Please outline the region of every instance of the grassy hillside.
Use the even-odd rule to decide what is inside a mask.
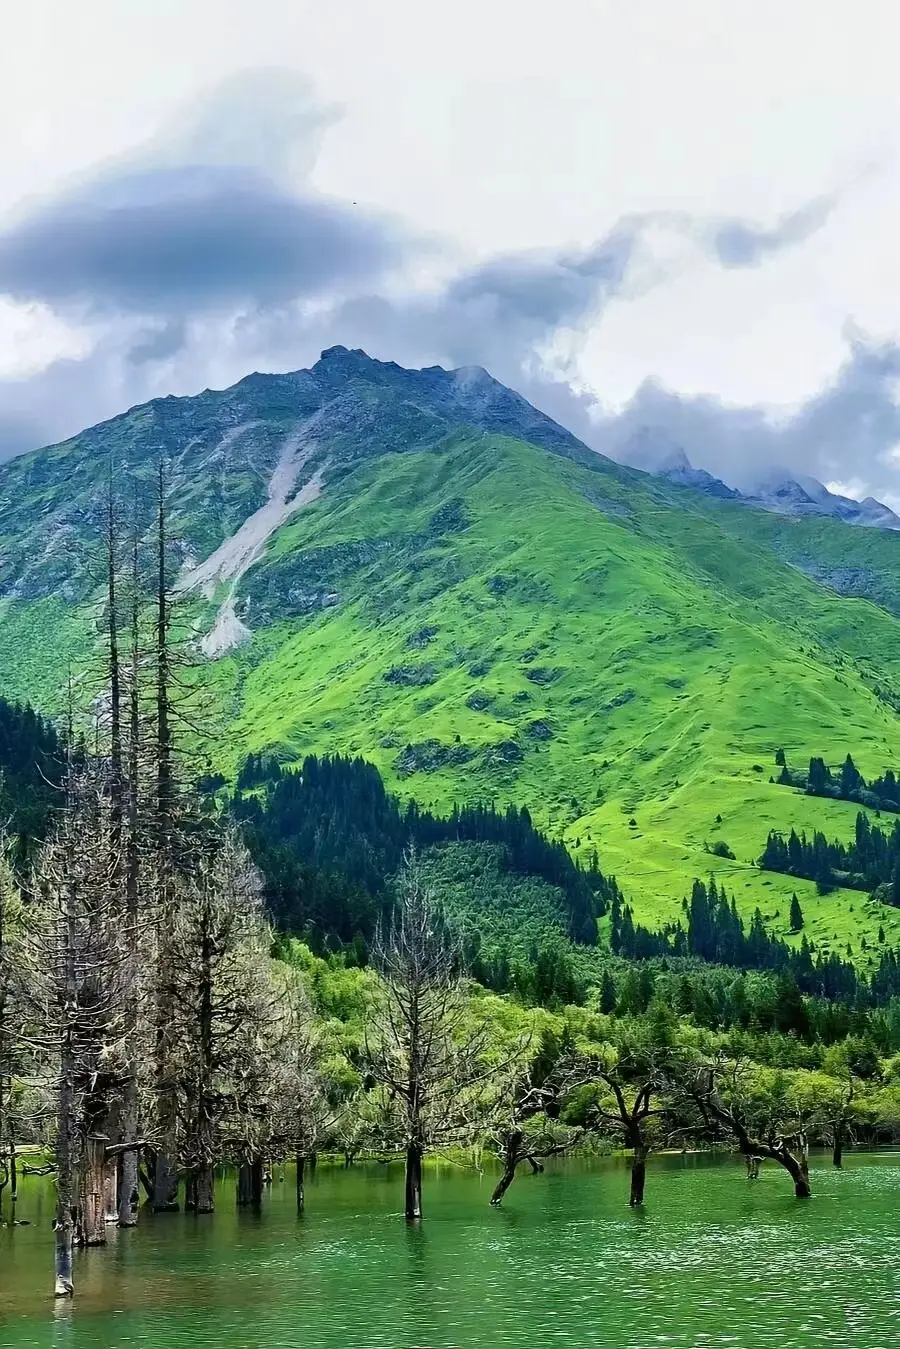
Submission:
[[[596,846],[647,921],[669,918],[695,875],[719,872],[747,910],[759,903],[776,928],[785,928],[792,881],[760,874],[753,866],[770,827],[851,831],[856,807],[803,797],[768,783],[777,747],[798,761],[824,748],[837,760],[850,751],[868,772],[898,759],[900,728],[894,710],[872,689],[872,669],[890,686],[900,655],[900,626],[873,603],[835,596],[766,549],[733,538],[728,517],[675,508],[655,484],[611,467],[592,472],[510,440],[461,435],[435,452],[390,456],[360,465],[279,533],[266,559],[244,582],[243,612],[251,628],[259,614],[276,619],[245,648],[217,663],[210,671],[234,720],[226,756],[232,769],[247,750],[277,747],[287,754],[332,748],[371,757],[394,787],[436,807],[473,795],[528,803],[540,821],[584,851]],[[810,933],[824,943],[875,938],[884,910],[869,911],[860,895],[819,896],[801,884]],[[340,599],[330,608],[278,620],[302,586],[323,586]],[[712,858],[703,848],[722,839],[737,861]]]
[[[673,918],[695,875],[719,874],[746,913],[759,904],[774,929],[785,932],[791,891],[800,892],[809,934],[825,947],[875,942],[879,924],[900,941],[900,915],[847,892],[820,897],[809,884],[758,872],[754,865],[771,827],[850,834],[857,807],[803,796],[769,784],[778,747],[796,764],[818,753],[836,763],[850,751],[866,776],[900,762],[900,645],[900,536],[818,520],[795,521],[708,498],[621,467],[537,428],[544,447],[492,432],[493,413],[475,430],[450,424],[471,414],[444,401],[434,416],[428,387],[402,383],[410,373],[379,365],[372,384],[349,411],[346,392],[324,406],[332,430],[316,432],[325,490],[272,536],[264,556],[239,582],[234,605],[253,640],[204,667],[211,707],[227,732],[211,744],[212,756],[231,772],[249,751],[359,753],[375,762],[392,789],[443,809],[457,799],[526,803],[539,823],[583,853],[597,847],[604,870],[615,873],[644,923]],[[9,575],[28,578],[6,588],[0,615],[0,688],[50,706],[70,664],[84,668],[97,615],[86,562],[67,603],[34,559],[42,513],[36,505],[17,542],[14,511],[1,511]],[[207,472],[196,448],[184,452],[174,502],[193,556],[202,557],[260,500],[275,451],[272,428],[242,455],[228,439],[214,395],[203,395],[203,433],[213,446],[217,499],[230,504],[211,524]],[[61,502],[65,487],[32,455],[33,464],[0,473],[0,506],[40,476],[42,498]],[[169,453],[196,423],[179,414],[167,431]],[[212,623],[213,604],[191,600],[185,611],[201,627]],[[79,547],[90,557],[91,523],[78,515]],[[88,452],[81,443],[52,453],[62,465]],[[227,413],[233,422],[261,410],[245,401]],[[734,862],[706,852],[717,841],[729,844]],[[137,459],[143,422],[137,422],[127,453]],[[291,420],[280,402],[274,423],[282,432]],[[28,545],[28,567],[8,558]]]

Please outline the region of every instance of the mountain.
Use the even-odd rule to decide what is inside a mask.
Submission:
[[[887,506],[869,496],[861,501],[832,492],[816,479],[805,475],[792,475],[785,469],[768,469],[741,492],[704,470],[694,468],[683,448],[674,444],[658,429],[642,428],[622,444],[617,456],[625,463],[678,485],[690,487],[723,500],[740,500],[759,508],[794,517],[827,516],[854,525],[884,529],[900,529],[900,518]]]
[[[641,470],[663,478],[676,485],[690,487],[723,500],[737,500],[741,494],[705,470],[694,468],[683,448],[662,435],[661,431],[643,427],[623,444],[619,456],[623,462]]]
[[[900,541],[892,531],[855,529],[826,515],[787,517],[604,459],[481,370],[408,370],[334,347],[309,372],[250,376],[229,390],[153,401],[63,443],[0,466],[0,691],[57,712],[70,668],[88,693],[91,654],[102,637],[101,540],[110,472],[123,514],[150,525],[159,460],[165,458],[180,616],[200,660],[211,761],[232,776],[248,753],[361,755],[375,763],[390,789],[439,811],[477,800],[526,805],[540,826],[616,876],[642,922],[675,919],[693,879],[716,871],[747,915],[759,904],[773,930],[787,932],[790,895],[799,890],[810,937],[844,952],[847,940],[875,943],[880,925],[900,939],[900,912],[755,868],[770,828],[852,834],[857,806],[795,793],[770,781],[778,748],[798,767],[817,754],[838,765],[849,751],[869,779],[900,761]]]
[[[865,498],[862,502],[832,492],[816,479],[805,475],[791,476],[786,470],[771,470],[743,495],[743,499],[762,508],[793,516],[828,516],[849,524],[886,529],[900,529],[900,518],[887,506],[871,497]]]

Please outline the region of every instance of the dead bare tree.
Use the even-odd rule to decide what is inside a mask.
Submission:
[[[16,1203],[18,1174],[16,1146],[16,1125],[17,1074],[22,1070],[26,991],[28,979],[24,908],[20,886],[10,863],[8,842],[5,836],[0,833],[0,1202],[8,1189],[12,1203]]]
[[[272,1137],[286,1089],[283,1045],[289,1033],[289,1016],[270,967],[271,933],[263,915],[260,878],[235,833],[214,831],[203,847],[190,877],[180,883],[172,913],[169,940],[170,982],[166,985],[171,1070],[174,1082],[178,1148],[175,1158],[188,1177],[187,1205],[199,1213],[213,1212],[215,1167],[228,1159],[239,1165],[239,1202],[257,1203],[261,1194],[263,1156]]]
[[[399,879],[396,908],[390,925],[378,933],[373,952],[375,966],[383,982],[366,1030],[366,1054],[372,1079],[382,1093],[386,1136],[401,1148],[405,1157],[405,1216],[411,1221],[422,1217],[422,1169],[425,1153],[433,1148],[469,1143],[485,1132],[498,1068],[487,1060],[488,1028],[473,1022],[457,948],[445,929],[439,907],[425,886],[415,853],[408,853]]]
[[[53,1067],[52,1093],[56,1104],[57,1213],[56,1218],[56,1295],[73,1294],[72,1245],[100,1245],[106,1240],[108,1166],[121,1151],[141,1145],[135,1139],[112,1141],[104,1129],[121,1089],[126,1028],[118,889],[115,880],[120,863],[107,774],[94,764],[76,772],[70,767],[66,785],[66,802],[54,834],[41,851],[34,870],[30,940],[38,944],[33,966],[43,974],[32,990],[36,1025]]]

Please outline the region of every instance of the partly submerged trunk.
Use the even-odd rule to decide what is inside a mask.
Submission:
[[[413,1143],[407,1147],[406,1157],[405,1192],[405,1217],[411,1221],[422,1219],[422,1173],[423,1151],[419,1144]]]
[[[123,1153],[120,1160],[117,1209],[119,1227],[128,1228],[137,1226],[139,1206],[139,1150],[135,1147]],[[139,1111],[136,1080],[132,1077],[125,1085],[122,1115],[124,1140],[129,1141],[138,1139]]]
[[[59,1208],[55,1225],[55,1295],[58,1298],[74,1296],[73,1267],[74,1223],[71,1208]]]
[[[241,1162],[238,1173],[237,1202],[238,1207],[248,1207],[260,1209],[262,1201],[263,1179],[263,1165],[261,1159],[249,1159]]]
[[[842,1169],[843,1159],[844,1135],[844,1129],[842,1124],[836,1124],[834,1128],[832,1161],[835,1168]]]
[[[212,1214],[215,1209],[215,1175],[213,1165],[207,1162],[200,1165],[195,1172],[194,1181],[194,1209],[199,1214]]]
[[[178,1177],[174,1161],[174,1109],[170,1110],[170,1104],[167,1100],[160,1111],[162,1125],[163,1145],[156,1151],[154,1163],[153,1182],[153,1209],[157,1212],[172,1212],[178,1210]]]
[[[101,1135],[89,1135],[85,1142],[81,1168],[79,1237],[82,1245],[97,1246],[106,1244],[106,1185],[107,1181],[106,1148],[107,1138]]]
[[[304,1211],[305,1203],[304,1178],[305,1172],[305,1156],[299,1149],[296,1154],[296,1202],[298,1215]]]
[[[644,1197],[648,1151],[647,1146],[639,1145],[634,1148],[632,1161],[629,1205],[633,1208],[642,1206],[644,1202]]]
[[[811,1198],[811,1190],[808,1165],[808,1158],[805,1146],[800,1149],[799,1156],[795,1156],[793,1151],[785,1146],[778,1146],[773,1148],[766,1149],[764,1154],[777,1162],[788,1172],[794,1184],[794,1193],[797,1198]]]
[[[516,1130],[508,1135],[504,1147],[503,1158],[504,1170],[492,1194],[490,1202],[492,1206],[499,1206],[515,1178],[516,1170],[521,1157],[521,1151],[524,1140],[524,1133],[520,1130]]]
[[[107,1158],[105,1165],[104,1190],[104,1218],[106,1224],[115,1224],[118,1220],[118,1200],[120,1159],[118,1155]]]
[[[72,1297],[74,1293],[73,1270],[73,1249],[75,1233],[74,1210],[73,1100],[74,1096],[71,1082],[64,1071],[60,1084],[56,1187],[57,1191],[57,1206],[55,1222],[55,1297]]]
[[[748,1180],[758,1180],[760,1173],[760,1169],[761,1163],[760,1158],[754,1155],[746,1155],[745,1160]]]

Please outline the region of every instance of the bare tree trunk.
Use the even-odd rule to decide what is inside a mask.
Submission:
[[[62,928],[62,986],[59,990],[64,1018],[60,1049],[60,1070],[57,1103],[56,1189],[57,1193],[55,1271],[55,1297],[70,1297],[74,1296],[73,1265],[73,1249],[75,1234],[75,1186],[76,1036],[73,1015],[78,999],[76,960],[76,930],[73,895],[67,886]]]
[[[198,1214],[210,1214],[214,1212],[215,1202],[214,1183],[215,1179],[213,1166],[209,1163],[204,1163],[197,1170],[195,1178],[195,1209]]]
[[[125,804],[125,864],[127,971],[129,1014],[134,1028],[138,1013],[140,951],[138,937],[140,893],[140,757],[141,727],[139,693],[139,675],[140,663],[138,534],[135,528],[132,547],[131,641],[128,696],[129,722]],[[139,1176],[140,1156],[137,1148],[122,1154],[119,1182],[118,1219],[119,1227],[128,1228],[137,1226],[139,1211]],[[136,1054],[136,1048],[132,1057],[131,1070],[123,1086],[122,1132],[125,1142],[139,1138],[141,1123]]]
[[[155,1161],[153,1208],[158,1211],[177,1211],[177,1106],[173,1084],[169,1081],[171,1056],[169,991],[173,982],[167,927],[172,904],[173,826],[174,793],[170,696],[169,610],[166,551],[167,547],[166,482],[164,461],[160,459],[158,477],[157,521],[156,642],[156,838],[160,911],[160,947],[157,998],[156,1088],[158,1107],[158,1142]]]
[[[106,1224],[115,1224],[118,1220],[118,1196],[120,1159],[118,1155],[108,1158],[105,1163],[104,1192],[104,1216]]]
[[[160,1125],[165,1145],[156,1151],[153,1176],[153,1209],[157,1212],[178,1212],[178,1175],[171,1161],[171,1149],[175,1126],[174,1109],[169,1109],[170,1102],[166,1101],[164,1109],[160,1111]]]
[[[405,1217],[410,1221],[422,1219],[422,1167],[423,1155],[421,1146],[416,1143],[412,1143],[407,1147],[406,1158],[405,1197]]]
[[[90,1135],[85,1140],[81,1169],[80,1226],[79,1233],[81,1244],[88,1246],[97,1246],[106,1244],[106,1144],[108,1140],[104,1136]]]
[[[842,1123],[837,1123],[834,1128],[832,1160],[834,1168],[842,1169],[843,1160],[844,1132]]]
[[[748,1155],[745,1157],[747,1176],[748,1180],[754,1181],[758,1179],[760,1174],[760,1157],[753,1155]]]
[[[238,1178],[237,1203],[239,1207],[250,1207],[257,1210],[261,1208],[263,1187],[263,1167],[262,1160],[258,1158],[241,1161],[239,1168]]]
[[[524,1141],[524,1134],[520,1129],[508,1134],[504,1149],[504,1170],[492,1194],[490,1202],[492,1206],[499,1206],[505,1194],[515,1179],[516,1169],[521,1158],[521,1148]]]
[[[789,1173],[794,1183],[795,1197],[800,1198],[809,1198],[812,1194],[809,1180],[808,1167],[798,1162],[792,1157],[787,1156],[781,1163]]]
[[[57,1205],[55,1224],[55,1297],[72,1297],[74,1293],[73,1270],[73,1251],[75,1230],[74,1215],[74,1099],[73,1068],[65,1057],[62,1066],[58,1103],[58,1136],[56,1153],[57,1169],[56,1179]]]
[[[117,1210],[119,1227],[130,1228],[137,1225],[139,1205],[139,1151],[135,1148],[122,1153],[120,1162]],[[139,1132],[139,1112],[136,1081],[133,1075],[125,1085],[125,1096],[122,1115],[124,1137],[126,1141],[136,1140]]]
[[[305,1159],[303,1152],[298,1150],[296,1154],[296,1201],[298,1215],[304,1211],[305,1204],[304,1181]]]
[[[630,1195],[629,1205],[633,1208],[643,1206],[646,1177],[648,1150],[645,1145],[636,1145],[633,1151],[631,1174]]]

